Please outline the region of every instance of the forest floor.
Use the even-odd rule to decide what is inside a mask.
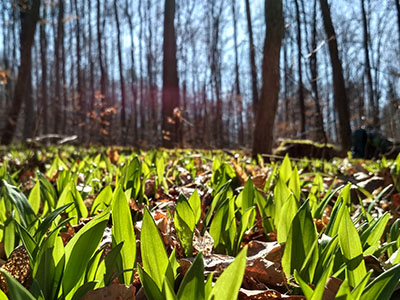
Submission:
[[[31,148],[15,147],[1,149],[0,248],[0,264],[3,274],[0,278],[0,299],[96,299],[244,299],[343,299],[389,299],[395,291],[400,277],[400,229],[400,156],[395,160],[382,159],[375,161],[333,158],[329,161],[314,159],[253,159],[240,152],[182,150],[161,150],[141,151],[123,148],[56,146]]]

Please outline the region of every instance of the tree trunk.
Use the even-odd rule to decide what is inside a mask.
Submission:
[[[314,0],[312,31],[312,39],[311,46],[309,50],[311,54],[310,59],[310,64],[309,62],[311,77],[311,84],[314,95],[314,99],[316,108],[318,130],[322,139],[325,144],[328,142],[326,133],[324,127],[322,112],[320,101],[319,91],[318,84],[318,72],[317,49],[317,0]]]
[[[280,85],[280,55],[281,45],[284,34],[284,22],[282,8],[282,0],[265,0],[266,31],[266,36],[264,46],[263,69],[263,81],[259,106],[257,110],[256,120],[254,133],[253,150],[253,156],[263,153],[272,153],[273,130],[279,95]]]
[[[395,4],[397,12],[398,29],[398,34],[399,48],[399,52],[400,50],[400,0],[394,0],[395,2]]]
[[[252,87],[253,107],[254,117],[256,116],[257,106],[259,101],[258,92],[257,75],[257,71],[255,61],[255,50],[253,37],[252,24],[250,7],[249,0],[246,0],[246,11],[248,30],[249,38],[249,42],[250,52],[249,50],[250,62],[251,71]]]
[[[48,132],[47,111],[48,100],[47,99],[48,92],[47,83],[47,58],[46,54],[47,50],[47,39],[45,31],[45,23],[43,22],[40,26],[40,46],[41,72],[42,76],[41,77],[41,89],[40,106],[41,110],[39,114],[43,122],[43,131],[45,135]],[[43,6],[43,14],[42,18],[45,19],[46,17],[46,8],[47,7]],[[58,56],[56,51],[56,69],[57,67],[57,60]],[[60,84],[59,83],[56,75],[56,85]],[[61,11],[61,3],[60,5],[59,14]]]
[[[119,18],[118,13],[117,1],[114,1],[114,8],[115,18],[117,30],[117,46],[118,50],[119,72],[120,76],[121,92],[121,120],[122,128],[123,132],[125,130],[126,122],[126,100],[125,87],[122,57],[121,42],[121,35]]]
[[[1,140],[1,143],[6,145],[10,144],[14,135],[16,129],[17,121],[23,101],[28,97],[30,78],[32,59],[32,55],[31,51],[34,40],[34,37],[36,29],[36,25],[39,19],[40,0],[33,0],[32,3],[28,9],[20,12],[21,25],[20,42],[20,55],[21,59],[18,74],[13,100],[10,108]]]
[[[130,71],[131,69],[131,91],[133,99],[132,98],[133,105],[132,110],[131,121],[133,118],[133,139],[135,146],[137,141],[138,135],[137,133],[138,129],[137,124],[138,126],[137,119],[138,121],[137,104],[137,95],[138,97],[137,89],[136,85],[137,79],[135,68],[135,62],[134,51],[135,47],[134,42],[134,29],[132,17],[130,13],[129,12],[129,2],[130,1],[126,0],[125,12],[128,20],[128,23],[130,31],[131,44],[130,48],[131,64]]]
[[[234,39],[235,61],[235,72],[236,102],[238,105],[238,117],[239,127],[238,142],[239,146],[243,146],[244,142],[244,138],[243,117],[243,109],[241,93],[240,88],[239,67],[238,60],[238,54],[237,31],[237,27],[236,4],[236,0],[233,0],[231,4],[232,10],[234,33]]]
[[[101,76],[100,83],[100,94],[99,96],[101,100],[101,123],[102,137],[103,143],[105,140],[105,136],[108,135],[107,126],[107,121],[105,117],[106,103],[106,76],[103,59],[102,33],[101,26],[101,15],[100,0],[97,0],[97,32],[98,54],[98,58]]]
[[[81,136],[84,134],[84,130],[85,114],[86,109],[85,104],[83,100],[83,94],[84,94],[82,81],[81,62],[81,33],[80,18],[81,18],[78,7],[78,1],[74,0],[76,18],[76,51],[77,67],[76,71],[77,85],[77,110],[73,112],[77,115],[77,126],[78,124],[77,132],[80,132]],[[80,0],[79,3],[83,3]]]
[[[369,38],[367,18],[365,7],[364,0],[360,0],[361,2],[361,6],[363,25],[363,43],[365,58],[365,75],[367,79],[368,92],[369,106],[370,104],[369,115],[368,113],[370,119],[373,120],[373,124],[375,127],[379,127],[379,115],[375,104],[374,95],[372,76],[371,71],[371,67],[369,55]]]
[[[329,6],[327,0],[320,0],[320,5],[322,13],[324,26],[328,41],[329,51],[333,73],[334,96],[335,104],[339,120],[339,133],[341,142],[342,150],[346,151],[350,149],[352,140],[350,123],[348,101],[346,93],[345,84],[341,62],[339,57],[338,46],[334,29],[331,18]]]
[[[302,62],[301,57],[302,59],[302,44],[301,27],[300,12],[299,7],[298,0],[295,0],[296,15],[297,29],[297,36],[298,58],[298,65],[299,87],[299,92],[298,90],[299,99],[300,117],[301,123],[300,130],[301,138],[306,138],[306,127],[305,108],[305,104],[303,86]]]
[[[179,109],[179,85],[177,69],[176,46],[176,40],[174,24],[175,8],[175,0],[165,0],[164,25],[164,32],[163,51],[164,55],[163,62],[163,79],[162,102],[162,145],[167,148],[171,148],[177,145],[180,139],[178,135],[179,129],[180,121],[174,113],[174,109]]]

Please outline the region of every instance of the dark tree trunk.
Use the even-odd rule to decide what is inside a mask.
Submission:
[[[177,145],[180,140],[178,135],[179,131],[180,121],[174,113],[174,109],[179,109],[179,85],[177,69],[176,46],[176,40],[174,24],[175,8],[175,0],[165,0],[164,27],[164,32],[163,51],[164,55],[163,64],[163,79],[162,102],[162,145],[167,148],[171,148]]]
[[[369,55],[369,39],[368,26],[367,17],[366,13],[364,0],[361,0],[361,6],[363,25],[363,43],[365,58],[365,74],[367,79],[368,95],[370,109],[369,110],[369,118],[373,121],[373,125],[378,128],[379,126],[379,115],[374,98],[373,82],[372,80],[371,67]]]
[[[143,68],[144,70],[143,63],[143,48],[141,44],[139,46],[139,59],[140,81],[140,131],[139,129],[140,136],[140,140],[143,141],[145,136],[146,122],[145,108],[144,89],[144,84],[143,75],[144,73]],[[139,41],[142,41],[143,37],[143,30],[144,24],[142,8],[143,1],[139,1],[139,16],[140,20],[139,37]]]
[[[47,38],[45,31],[45,26],[44,21],[40,26],[40,49],[41,71],[41,84],[40,111],[39,115],[43,121],[43,130],[44,134],[48,133],[48,122],[47,115],[48,117],[47,109],[48,101],[47,97],[48,93],[47,82]],[[47,7],[43,6],[42,14],[42,18],[45,19],[46,17],[46,8]],[[56,51],[56,69],[57,67],[57,53]],[[56,76],[56,85],[60,84],[59,83]],[[60,5],[59,13],[61,10],[61,3]]]
[[[40,4],[41,0],[33,0],[31,6],[26,10],[20,12],[21,25],[20,42],[20,55],[21,59],[18,74],[13,100],[10,108],[1,140],[1,143],[6,145],[10,144],[14,135],[16,128],[18,116],[23,102],[28,96],[29,90],[32,59],[32,55],[31,51],[34,40],[34,37],[36,29],[36,25],[39,19]]]
[[[312,25],[312,37],[311,46],[309,50],[311,55],[310,58],[310,64],[309,62],[311,77],[311,84],[314,95],[314,100],[316,108],[317,120],[318,130],[322,139],[325,144],[327,143],[327,138],[323,122],[322,109],[321,109],[319,92],[318,83],[318,72],[317,49],[317,18],[316,20],[317,14],[317,0],[314,0],[313,18]]]
[[[57,20],[57,35],[56,35],[54,48],[55,54],[55,76],[56,80],[55,85],[55,94],[54,105],[55,119],[57,124],[61,118],[61,90],[63,85],[61,79],[60,75],[62,71],[63,65],[62,67],[60,61],[62,58],[62,50],[61,48],[64,37],[64,0],[59,0],[59,8]]]
[[[236,4],[236,0],[233,0],[231,4],[232,10],[233,21],[234,31],[234,39],[235,61],[235,84],[236,100],[238,107],[238,117],[239,127],[238,142],[239,146],[243,146],[244,142],[244,138],[243,117],[243,109],[241,93],[240,88],[239,65],[238,60],[238,54],[237,31],[237,27]]]
[[[78,6],[78,1],[74,0],[75,10],[76,16],[76,49],[77,67],[76,71],[77,87],[77,110],[73,112],[77,115],[77,123],[78,127],[77,129],[79,133],[80,131],[81,137],[84,133],[84,129],[85,115],[86,109],[85,104],[83,100],[83,94],[84,94],[82,81],[81,62],[81,33],[80,18],[81,18]],[[80,0],[79,3],[83,3]]]
[[[335,104],[339,120],[339,133],[341,142],[342,150],[347,152],[351,147],[351,142],[352,140],[350,122],[348,101],[346,93],[345,84],[341,62],[339,57],[338,46],[335,32],[331,18],[330,9],[327,0],[320,0],[320,3],[325,31],[328,39],[329,51],[333,73],[334,96]]]
[[[137,135],[138,130],[138,125],[137,120],[138,118],[137,99],[138,94],[136,86],[137,78],[135,70],[135,62],[134,51],[135,47],[134,42],[134,29],[132,17],[130,13],[129,12],[129,2],[130,1],[126,0],[125,12],[127,17],[130,31],[131,45],[130,51],[131,61],[131,91],[133,99],[132,100],[132,111],[131,120],[133,120],[133,136],[135,145],[137,140],[138,134]]]
[[[284,34],[284,22],[282,8],[282,0],[265,0],[266,31],[266,35],[264,47],[263,68],[263,81],[259,106],[257,111],[254,134],[253,149],[253,156],[263,153],[271,153],[272,149],[273,133],[274,124],[279,95],[280,85],[280,55],[281,45]]]
[[[300,130],[301,138],[305,138],[306,136],[306,127],[305,108],[305,104],[303,87],[302,60],[302,47],[301,24],[301,20],[300,11],[299,7],[298,0],[295,0],[296,15],[297,29],[297,36],[298,58],[298,68],[299,84],[299,88],[298,92],[299,98],[300,118],[301,122]]]
[[[102,41],[101,18],[101,11],[100,4],[101,4],[100,0],[97,0],[97,32],[98,54],[98,59],[100,70],[101,77],[100,82],[100,86],[101,108],[101,114],[102,140],[105,141],[105,135],[108,135],[107,126],[107,121],[105,117],[106,107],[106,75],[104,66],[103,53],[102,49],[103,49]]]
[[[259,99],[258,94],[257,73],[257,71],[255,61],[255,49],[253,37],[252,24],[250,7],[249,0],[246,0],[246,11],[248,30],[249,38],[249,42],[250,52],[249,50],[250,62],[251,72],[252,88],[253,106],[254,118],[256,115],[257,107]]]
[[[115,18],[117,30],[117,41],[119,69],[120,78],[121,90],[121,124],[123,128],[121,129],[125,130],[126,122],[126,100],[125,87],[122,57],[121,42],[121,35],[119,18],[118,13],[117,1],[114,1],[114,8]]]
[[[398,34],[399,48],[399,52],[400,50],[400,0],[394,0],[395,2],[395,4],[397,12],[398,29]]]

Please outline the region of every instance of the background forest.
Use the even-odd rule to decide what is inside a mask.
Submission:
[[[78,135],[79,142],[130,145],[142,147],[162,145],[166,134],[163,123],[173,118],[179,125],[176,146],[234,148],[251,146],[256,113],[263,79],[264,44],[266,37],[266,16],[265,1],[233,0],[172,1],[146,0],[142,1],[124,0],[68,1],[62,0],[30,1],[2,0],[0,4],[0,124],[2,144],[51,133]],[[330,1],[330,16],[336,35],[327,35],[321,5],[327,1],[283,0],[284,34],[280,51],[280,93],[274,129],[274,137],[291,138],[307,138],[318,141],[340,142],[339,126],[341,122],[334,104],[333,70],[328,45],[336,39],[345,86],[345,103],[349,112],[346,118],[352,130],[371,122],[387,136],[400,140],[400,7],[399,0],[342,0]],[[173,110],[167,111],[163,108],[163,86],[167,80],[176,81],[179,88],[173,99]],[[176,39],[176,70],[165,61],[166,49],[175,50],[173,44],[165,46],[165,37],[168,32]],[[22,90],[16,86],[21,69],[30,88]],[[16,125],[15,131],[6,131],[8,123]]]

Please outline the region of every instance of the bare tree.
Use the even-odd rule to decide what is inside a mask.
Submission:
[[[252,86],[253,108],[254,115],[256,114],[258,102],[258,92],[257,75],[257,71],[255,61],[255,49],[253,37],[252,23],[250,6],[249,1],[250,0],[245,0],[246,8],[246,13],[248,29],[249,39],[249,46],[250,52],[249,50],[250,64],[251,72]]]
[[[257,110],[256,120],[254,133],[253,150],[253,156],[262,153],[271,153],[272,149],[273,134],[273,130],[279,95],[280,85],[280,55],[281,45],[284,34],[284,23],[282,7],[282,0],[265,0],[266,36],[264,46],[263,69],[263,81],[259,106]]]
[[[39,15],[41,0],[33,0],[30,5],[24,4],[20,9],[21,32],[20,35],[20,63],[14,95],[11,106],[8,112],[8,116],[1,140],[1,143],[6,145],[11,143],[16,127],[18,117],[22,104],[29,96],[29,90],[32,59],[32,55],[31,51],[34,40],[34,37],[37,23],[39,19]]]
[[[162,143],[164,147],[171,148],[177,145],[180,141],[179,135],[178,137],[180,121],[176,110],[179,109],[179,85],[177,69],[176,46],[176,40],[174,23],[175,13],[175,0],[165,0],[164,25],[164,32],[163,51],[164,55],[163,64],[163,79],[162,102]]]
[[[299,6],[298,1],[299,0],[295,0],[296,15],[297,31],[297,37],[298,57],[297,55],[298,63],[299,88],[298,93],[299,98],[300,116],[301,123],[300,130],[301,136],[302,138],[306,137],[306,129],[305,106],[303,85],[302,58],[302,46],[301,23],[301,19]]]
[[[361,8],[363,24],[363,43],[365,58],[365,75],[367,79],[367,83],[369,103],[370,108],[369,112],[369,116],[373,121],[374,126],[379,127],[379,115],[374,98],[373,82],[372,79],[370,59],[369,50],[369,37],[367,17],[365,7],[365,0],[361,0]]]
[[[338,46],[336,36],[331,17],[330,10],[327,0],[320,0],[320,6],[322,13],[324,26],[328,41],[329,51],[333,73],[334,96],[336,109],[339,120],[339,131],[342,149],[344,151],[350,150],[351,144],[351,132],[349,110],[343,73],[341,62],[339,56]]]
[[[235,61],[235,83],[236,101],[238,105],[238,116],[239,126],[238,143],[239,145],[243,145],[244,141],[244,137],[243,118],[242,113],[243,115],[243,109],[242,98],[240,88],[239,68],[238,57],[238,53],[237,30],[237,25],[236,4],[236,0],[232,0],[231,4],[232,12],[232,16],[234,31],[234,39]]]

